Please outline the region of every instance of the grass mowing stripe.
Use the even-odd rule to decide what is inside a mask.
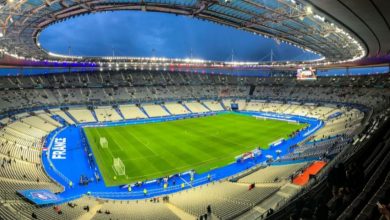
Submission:
[[[268,144],[282,137],[285,137],[306,125],[290,124],[282,121],[268,120],[258,120],[253,117],[235,114],[222,114],[220,115],[164,122],[112,127],[95,127],[85,128],[87,136],[106,185],[113,186],[141,180],[156,178],[193,169],[199,172],[204,172],[210,169],[228,164],[233,161],[236,156],[260,146],[267,148]],[[112,159],[109,153],[121,158],[126,167],[126,176],[118,176],[114,179],[115,174],[112,168]],[[109,142],[109,149],[102,149],[97,141],[102,136],[106,137]]]

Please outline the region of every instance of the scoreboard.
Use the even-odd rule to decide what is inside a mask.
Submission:
[[[316,74],[314,73],[316,72],[315,69],[309,68],[301,68],[303,69],[298,69],[297,72],[297,79],[300,80],[316,80],[317,78]]]

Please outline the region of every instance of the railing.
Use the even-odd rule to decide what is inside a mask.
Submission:
[[[58,134],[63,131],[66,127],[64,127],[59,130],[56,131],[52,137],[50,137],[50,142],[48,146],[48,150],[46,151],[46,155],[45,155],[50,166],[50,167],[53,171],[55,173],[69,185],[71,181],[64,175],[59,171],[56,168],[53,164],[50,158],[50,154],[51,146],[52,146],[55,139]],[[47,172],[46,170],[45,172]],[[49,174],[48,176],[50,176]],[[57,182],[56,180],[55,182]],[[63,185],[62,187],[64,187]]]
[[[11,190],[0,190],[0,200],[3,202],[9,202],[19,200],[17,197],[17,195],[16,191],[14,192],[9,191]]]
[[[18,108],[10,108],[2,109],[0,115],[0,119],[13,115],[21,113],[47,109],[54,108],[77,107],[84,107],[87,105],[114,105],[127,104],[150,103],[154,103],[158,101],[171,102],[175,102],[184,100],[188,101],[205,100],[238,99],[249,99],[249,96],[203,96],[205,97],[193,98],[188,97],[186,98],[176,98],[164,99],[160,98],[154,99],[135,99],[124,101],[110,101],[112,100],[105,101],[101,101],[73,102],[69,103],[65,105],[52,104],[42,105],[36,104],[35,106],[31,106]],[[300,103],[303,102],[313,102],[323,104],[332,104],[337,105],[354,107],[365,112],[373,110],[363,105],[354,103],[347,103],[328,101],[311,100],[301,99],[294,99],[280,98],[276,99],[267,97],[257,96],[251,96],[250,99],[256,100],[273,101],[296,101]]]
[[[91,192],[87,194],[98,198],[106,198],[104,197],[116,198],[120,199],[121,198],[128,198],[130,197],[143,199],[144,193],[141,191],[133,191],[129,192]],[[161,196],[182,190],[182,189],[181,185],[173,185],[175,186],[170,186],[165,189],[156,189],[148,190],[147,192],[148,198],[151,196],[156,195]],[[204,177],[195,180],[191,182],[190,186],[189,188],[187,183],[186,188],[187,190],[195,186],[201,185],[205,183],[208,183],[209,181],[208,177]],[[215,174],[210,177],[215,178]]]
[[[287,202],[282,206],[279,207],[279,210],[283,208],[285,208],[293,202],[298,200],[308,192],[315,188],[322,186],[326,180],[326,178],[329,173],[331,168],[342,161],[344,162],[350,158],[351,154],[347,153],[352,150],[355,146],[351,144],[352,145],[350,145],[346,147],[338,154],[322,169],[320,171],[317,175],[315,180],[311,179],[308,184],[305,185],[297,195],[294,199]],[[361,143],[357,143],[360,145],[359,148],[364,145],[368,141],[365,141]],[[363,123],[366,124],[362,130],[364,130],[368,125],[367,123]],[[366,116],[372,117],[372,113],[368,113],[368,115]],[[368,121],[370,119],[366,117],[364,121]],[[385,121],[386,120],[382,121],[382,126]],[[256,219],[261,219],[260,217]],[[277,211],[276,214],[278,213]]]

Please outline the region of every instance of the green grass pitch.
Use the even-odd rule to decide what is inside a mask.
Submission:
[[[86,135],[106,185],[112,186],[153,179],[194,169],[197,173],[201,173],[227,164],[234,161],[234,157],[241,154],[252,150],[259,146],[266,149],[273,141],[286,137],[294,131],[307,126],[302,124],[290,124],[284,121],[255,119],[254,117],[232,113],[211,116],[155,123],[107,127],[90,127],[84,128]],[[120,157],[124,164],[126,172],[126,176],[116,176],[112,166],[114,157]],[[100,137],[105,137],[108,141],[108,148],[102,148],[99,143]]]

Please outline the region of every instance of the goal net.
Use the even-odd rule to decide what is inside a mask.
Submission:
[[[297,121],[291,120],[287,120],[288,124],[301,124]]]
[[[118,157],[119,158],[114,158],[113,163],[113,168],[116,173],[116,174],[120,176],[125,175],[125,166],[120,158]]]
[[[101,137],[100,140],[100,146],[103,148],[108,148],[108,142],[106,138],[105,137]]]

